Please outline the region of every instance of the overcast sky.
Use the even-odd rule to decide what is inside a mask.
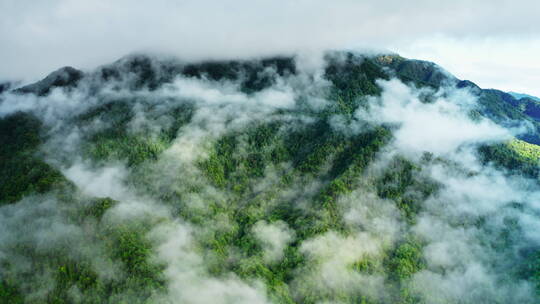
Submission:
[[[128,53],[146,51],[168,54],[187,59],[225,58],[297,52],[316,55],[320,50],[345,48],[391,50],[407,57],[430,60],[439,64],[459,78],[472,80],[481,86],[540,95],[540,0],[456,0],[452,1],[424,0],[367,0],[289,0],[285,1],[271,0],[155,0],[151,1],[111,0],[0,0],[0,79],[22,79],[29,81],[45,76],[48,72],[66,65],[87,69],[112,61]]]

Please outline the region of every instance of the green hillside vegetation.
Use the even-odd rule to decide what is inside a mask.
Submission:
[[[133,96],[109,98],[65,119],[63,128],[53,130],[33,114],[20,112],[0,118],[0,194],[1,218],[30,223],[20,243],[11,234],[0,252],[0,303],[175,303],[168,295],[172,275],[160,254],[164,240],[154,236],[164,227],[189,226],[193,239],[188,248],[201,259],[201,265],[182,266],[188,281],[196,273],[195,285],[206,279],[260,282],[270,303],[430,303],[421,287],[415,285],[414,276],[430,268],[425,252],[431,241],[418,235],[415,229],[421,215],[433,213],[427,206],[445,187],[427,173],[430,166],[441,166],[464,178],[476,174],[448,160],[425,153],[415,161],[396,152],[384,162],[379,157],[391,147],[396,126],[367,121],[357,133],[337,130],[334,120],[337,115],[350,123],[359,119],[353,114],[360,108],[367,108],[371,98],[382,93],[377,81],[395,76],[418,87],[437,88],[450,79],[433,64],[392,56],[372,58],[346,53],[342,56],[328,55],[324,77],[331,85],[325,96],[330,102],[321,109],[292,108],[274,110],[264,118],[252,120],[240,127],[229,122],[242,113],[231,112],[222,124],[229,128],[197,133],[206,121],[197,116],[197,110],[207,105],[196,99],[172,100],[156,95],[155,99]],[[149,58],[137,57],[103,67],[91,78],[89,88],[103,80],[153,92],[173,81],[175,76],[218,82],[234,81],[247,97],[279,83],[279,78],[298,74],[292,58],[280,57],[252,62],[234,61],[168,65],[163,61],[161,67]],[[540,247],[521,248],[520,231],[512,210],[518,210],[523,202],[514,202],[501,229],[492,225],[490,216],[453,222],[448,225],[496,236],[483,238],[476,250],[498,248],[501,257],[489,261],[489,270],[502,273],[494,288],[514,283],[518,278],[536,283],[536,304],[540,299]],[[115,217],[121,212],[146,210],[131,197],[92,197],[67,179],[55,161],[64,158],[91,164],[91,168],[121,164],[128,170],[123,186],[147,205],[149,210],[132,217]],[[518,176],[538,177],[539,146],[517,139],[507,143],[480,146],[477,151],[484,164],[494,164]],[[479,101],[484,117],[504,119],[526,119],[524,113],[495,92],[482,91]],[[75,129],[80,131],[81,144],[75,147],[77,155],[51,155],[45,144],[53,136],[63,137]],[[268,247],[255,232],[261,226],[281,230],[284,247],[276,259],[268,259]],[[438,303],[508,303],[506,297],[482,299],[484,290],[458,301],[442,295]],[[329,270],[341,271],[354,285],[334,286],[318,276]],[[65,240],[38,233],[42,229],[50,229],[49,220],[59,221],[67,235]],[[386,215],[397,222],[395,237],[379,231],[389,228],[376,220]],[[355,216],[352,200],[373,202],[373,209]],[[355,243],[369,247],[372,237],[375,249],[358,255]],[[442,276],[453,271],[441,262],[440,268],[430,270]],[[208,120],[217,117],[226,106],[211,108]],[[356,223],[354,217],[365,216],[372,227]],[[328,254],[316,244],[325,243],[335,252]],[[179,151],[190,150],[193,160],[185,159]],[[378,285],[386,287],[383,295],[373,295]],[[521,274],[514,274],[509,269],[520,264]],[[187,249],[179,245],[166,254]],[[131,70],[131,76],[124,79],[123,69]],[[13,229],[16,224],[6,222],[5,227]],[[48,91],[41,88],[37,95],[46,95]]]
[[[522,157],[530,161],[534,162],[538,162],[540,159],[540,146],[528,143],[521,140],[512,140],[507,144],[509,148],[516,152],[517,153]]]
[[[0,177],[0,205],[13,203],[21,199],[23,196],[34,193],[44,193],[65,185],[70,184],[60,172],[43,161],[39,156],[38,146],[43,142],[43,136],[41,133],[43,127],[41,122],[35,117],[30,114],[19,112],[0,119],[0,160]]]
[[[491,162],[502,168],[509,170],[515,174],[528,176],[534,178],[540,178],[540,172],[538,166],[540,147],[520,140],[514,139],[514,140],[504,143],[493,145],[486,145],[479,148],[479,152],[482,159],[485,163]]]

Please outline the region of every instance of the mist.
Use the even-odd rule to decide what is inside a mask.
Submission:
[[[295,1],[284,4],[273,1],[228,1],[217,3],[210,1],[178,1],[163,0],[146,3],[95,1],[89,3],[67,0],[53,0],[40,2],[7,0],[0,3],[0,44],[4,46],[0,52],[2,60],[0,79],[33,81],[60,67],[68,65],[84,69],[92,69],[105,62],[109,62],[133,52],[151,52],[169,55],[188,60],[243,58],[296,53],[315,54],[328,49],[391,50],[447,64],[451,71],[463,78],[475,79],[484,86],[493,87],[503,84],[510,89],[539,94],[531,79],[525,86],[516,79],[495,76],[502,66],[498,59],[504,55],[505,66],[516,69],[522,66],[522,56],[508,56],[504,46],[520,45],[516,49],[536,49],[539,31],[529,20],[534,20],[539,7],[537,2],[528,0],[512,1],[507,0],[441,3],[419,0],[406,4],[399,1],[338,1],[330,4],[324,1]],[[473,58],[468,51],[482,49],[481,43],[487,40],[496,41],[497,47],[486,50],[492,57],[484,53]],[[455,50],[467,48],[467,54],[460,54],[461,64],[455,64],[456,53],[446,54],[444,48]],[[472,64],[477,64],[479,59],[487,62],[480,67],[485,73],[466,68]],[[538,69],[535,59],[527,54],[529,68]],[[427,42],[432,46],[443,45],[434,49],[424,46]],[[509,42],[508,38],[522,38]],[[471,40],[477,43],[471,48]]]
[[[25,194],[20,200],[0,207],[0,280],[19,286],[26,303],[49,301],[55,292],[74,303],[106,298],[108,302],[205,303],[349,303],[353,302],[390,303],[401,300],[431,303],[536,303],[535,279],[518,273],[540,247],[540,239],[533,233],[538,229],[540,189],[537,180],[480,160],[479,146],[505,144],[523,130],[506,128],[485,117],[475,118],[469,114],[478,107],[476,95],[446,83],[436,91],[392,78],[375,80],[372,87],[380,93],[351,98],[351,109],[341,110],[334,83],[324,76],[331,54],[308,63],[299,55],[300,69],[280,71],[277,65],[264,68],[254,75],[269,81],[253,92],[244,88],[248,73],[226,79],[179,74],[156,87],[141,85],[137,73],[119,69],[120,78],[104,81],[94,69],[72,88],[56,88],[44,96],[6,92],[1,95],[0,118],[23,112],[32,114],[43,123],[43,141],[33,153],[67,180],[44,193]],[[82,271],[90,278],[86,289],[65,273]],[[152,71],[161,76],[159,57],[150,57]],[[357,60],[357,65],[374,57],[370,52]],[[280,49],[254,50],[257,56]],[[196,58],[188,53],[180,66]],[[347,64],[345,56],[336,56],[338,64]],[[100,284],[119,287],[104,292]],[[68,267],[74,263],[84,265],[83,270]],[[70,286],[66,294],[61,293],[62,283]]]

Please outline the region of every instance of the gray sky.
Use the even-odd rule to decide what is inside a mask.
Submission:
[[[0,0],[0,79],[23,79],[30,81],[45,76],[48,72],[65,65],[88,69],[114,60],[131,52],[148,51],[169,54],[188,59],[225,58],[297,52],[316,54],[323,49],[334,48],[383,49],[397,52],[407,57],[434,61],[462,79],[469,79],[482,86],[522,92],[540,96],[540,0],[456,0],[452,1],[424,0],[399,1],[395,0],[362,1],[358,0],[291,0],[287,1],[267,0],[156,0],[150,1],[106,0]]]

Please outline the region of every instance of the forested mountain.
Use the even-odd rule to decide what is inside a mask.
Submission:
[[[288,56],[244,60],[189,62],[146,55],[131,55],[88,72],[69,67],[61,68],[35,84],[19,87],[13,82],[0,85],[0,303],[483,303],[540,303],[540,191],[539,178],[540,110],[538,101],[495,90],[482,89],[470,81],[458,79],[433,63],[392,55],[367,55],[348,52],[328,52],[318,67],[305,65],[300,57]]]
[[[526,94],[513,92],[507,92],[511,95],[517,99],[527,98],[532,99],[536,101],[540,101],[540,98]]]

